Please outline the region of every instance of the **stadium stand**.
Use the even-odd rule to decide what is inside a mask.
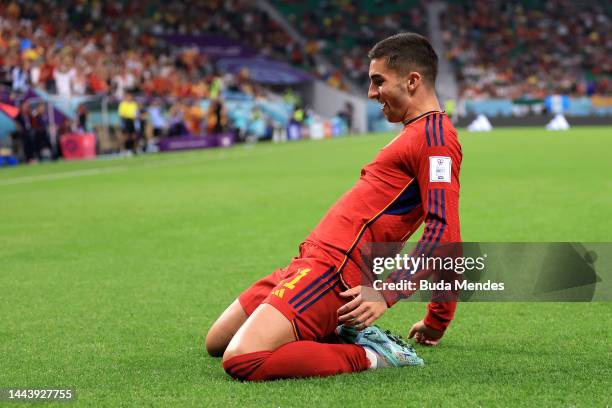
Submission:
[[[403,1],[398,0],[390,1],[332,1],[310,0],[306,1],[284,0],[275,0],[274,4],[286,17],[308,40],[306,50],[325,54],[340,69],[331,73],[319,72],[319,76],[325,77],[330,85],[346,90],[344,79],[348,78],[363,88],[369,82],[367,53],[374,43],[390,35],[403,31],[412,31],[426,35],[426,24],[424,11],[417,0]]]
[[[2,101],[19,107],[20,113],[11,129],[22,128],[22,121],[29,125],[30,108],[20,103],[24,99],[50,102],[61,110],[57,116],[60,126],[67,119],[77,119],[77,110],[93,95],[107,98],[110,105],[105,124],[120,125],[116,107],[128,92],[137,94],[142,110],[146,114],[155,97],[162,97],[163,120],[158,120],[156,125],[165,124],[164,135],[180,129],[196,131],[206,128],[219,128],[208,124],[215,114],[200,115],[200,111],[207,112],[215,100],[222,98],[230,110],[231,125],[245,136],[249,133],[269,139],[272,122],[283,125],[289,120],[293,107],[260,82],[252,81],[247,68],[231,72],[218,69],[217,60],[190,43],[178,44],[168,40],[168,36],[191,36],[195,41],[204,35],[216,35],[226,44],[249,43],[258,56],[282,58],[290,61],[292,41],[269,17],[246,1],[210,1],[191,4],[189,13],[184,13],[183,2],[150,1],[146,3],[44,0],[38,2],[16,1],[0,2],[0,80],[8,91],[2,92]],[[101,122],[98,102],[98,111],[89,112],[89,120],[93,126]],[[194,126],[194,116],[207,121],[205,126]],[[69,123],[68,128],[77,129],[76,123]]]
[[[211,1],[192,4],[189,13],[184,13],[182,2],[95,2],[42,0],[37,2],[15,1],[1,4],[2,26],[0,45],[3,51],[0,63],[2,80],[16,91],[24,91],[27,83],[64,96],[113,92],[120,100],[127,89],[152,95],[182,97],[206,97],[215,92],[215,66],[208,56],[188,47],[175,47],[158,37],[162,34],[180,33],[184,34],[221,33],[233,38],[250,41],[265,55],[280,54],[290,39],[260,12],[240,1]],[[256,85],[238,77],[236,85],[243,91],[256,96],[259,90]]]
[[[548,2],[539,0],[426,2],[417,0],[402,1],[266,0],[280,18],[259,7],[260,2],[242,0],[191,2],[187,13],[184,2],[155,0],[143,2],[80,0],[0,0],[0,104],[0,148],[8,133],[15,132],[24,161],[42,157],[41,151],[65,132],[95,131],[100,153],[118,150],[121,122],[117,106],[129,93],[135,95],[140,110],[134,121],[144,146],[161,137],[205,134],[219,130],[235,132],[237,139],[272,139],[279,128],[289,134],[339,135],[351,128],[359,108],[346,100],[329,103],[324,122],[312,123],[316,113],[302,105],[299,96],[286,87],[317,79],[334,88],[359,92],[358,98],[364,99],[363,88],[369,83],[367,52],[376,41],[400,31],[415,31],[439,39],[440,57],[455,70],[443,75],[459,86],[458,100],[449,102],[465,115],[510,116],[518,114],[550,112],[560,109],[579,116],[612,114],[611,99],[612,51],[611,6],[591,0],[578,3],[567,0]],[[363,109],[368,131],[389,131],[389,125],[374,102]],[[441,19],[431,18],[433,5],[442,9]],[[311,127],[295,134],[296,124]],[[298,33],[299,39],[287,29],[287,24]],[[331,64],[320,64],[322,57]]]
[[[533,0],[493,1],[486,0],[450,2],[442,20],[443,34],[449,58],[455,67],[460,85],[460,96],[468,99],[489,98],[543,98],[551,94],[559,94],[579,96],[609,95],[612,90],[610,79],[612,72],[612,33],[610,4],[590,0],[578,2],[563,0],[552,2]]]

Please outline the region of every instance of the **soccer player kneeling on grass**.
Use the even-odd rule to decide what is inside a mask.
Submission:
[[[411,346],[371,324],[408,292],[376,292],[379,300],[364,296],[358,258],[364,243],[405,242],[424,221],[425,229],[419,244],[426,245],[444,242],[460,242],[458,210],[461,150],[454,127],[440,107],[435,91],[437,57],[427,38],[411,33],[402,33],[388,38],[375,45],[370,52],[370,83],[368,97],[378,101],[388,121],[405,125],[399,135],[379,152],[372,162],[363,167],[359,180],[329,211],[301,245],[299,255],[287,266],[260,280],[240,295],[211,327],[206,338],[206,349],[212,356],[223,356],[224,370],[234,378],[252,381],[332,375],[388,366],[423,365]],[[425,318],[412,326],[409,333],[419,344],[436,345],[454,316],[456,303],[432,301],[428,305]]]

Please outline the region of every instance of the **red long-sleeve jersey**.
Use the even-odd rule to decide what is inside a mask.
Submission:
[[[462,154],[455,128],[444,112],[430,111],[407,122],[399,135],[379,151],[372,162],[363,167],[358,182],[336,202],[306,239],[325,249],[339,264],[339,272],[346,287],[361,285],[360,256],[365,243],[404,242],[425,222],[425,230],[419,242],[426,243],[461,242],[458,209],[460,184],[459,177]],[[430,302],[425,320],[427,326],[444,331],[454,316],[456,302]],[[382,293],[390,307],[401,298],[401,294]]]

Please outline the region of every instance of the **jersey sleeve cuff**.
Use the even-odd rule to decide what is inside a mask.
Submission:
[[[423,323],[428,327],[442,332],[446,330],[453,318],[448,319],[441,316],[433,311],[428,307],[427,313]]]

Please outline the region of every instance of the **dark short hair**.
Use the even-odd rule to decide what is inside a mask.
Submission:
[[[433,86],[435,82],[437,74],[438,58],[436,53],[427,38],[421,35],[414,33],[400,33],[389,37],[379,42],[369,51],[368,56],[371,59],[376,59],[385,58],[388,67],[401,74],[406,74],[413,70],[418,71],[428,83]]]

